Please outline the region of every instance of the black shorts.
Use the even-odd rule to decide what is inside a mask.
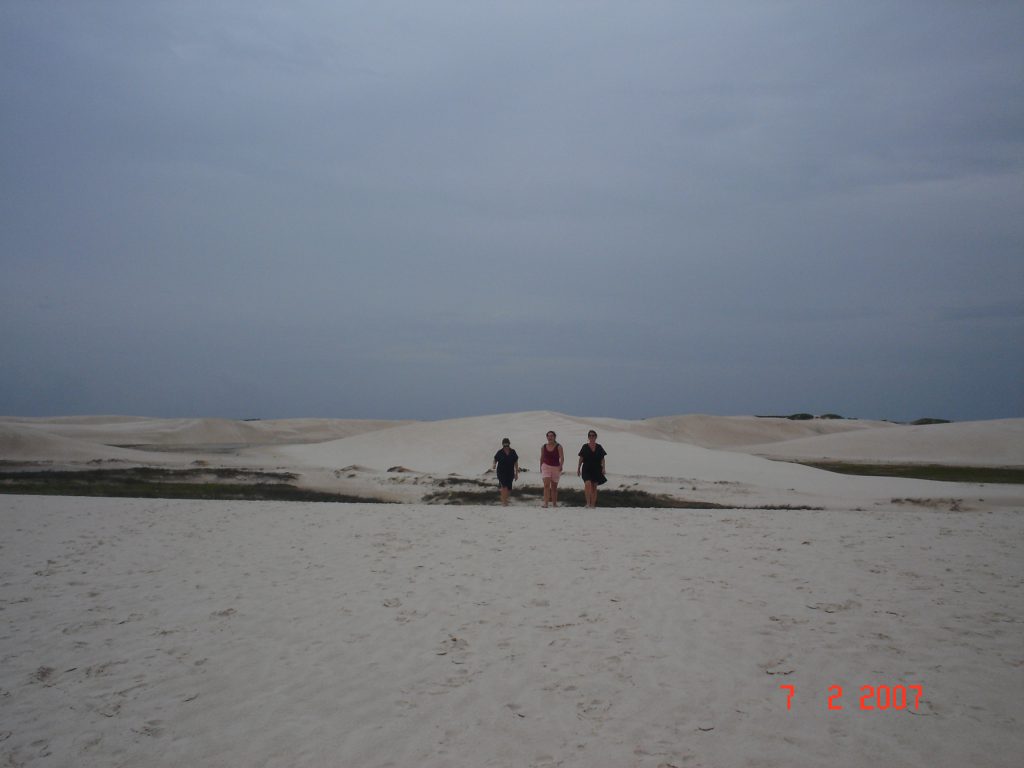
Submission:
[[[509,488],[511,491],[512,487],[514,478],[514,474],[504,475],[499,473],[498,477],[499,487]]]
[[[592,482],[599,485],[608,481],[599,469],[592,469],[585,466],[581,468],[581,476],[584,482]]]

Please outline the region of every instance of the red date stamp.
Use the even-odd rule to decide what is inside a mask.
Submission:
[[[860,687],[859,709],[863,711],[900,711],[909,709],[918,710],[924,687],[920,685],[907,685],[899,684],[894,686],[882,685],[864,685]],[[843,686],[833,685],[828,688],[827,709],[833,711],[841,711],[845,708],[842,702],[844,691]],[[783,684],[778,687],[787,693],[786,704],[787,711],[791,709],[796,693],[795,685]]]

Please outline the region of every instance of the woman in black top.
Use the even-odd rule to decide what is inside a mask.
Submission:
[[[579,459],[577,473],[584,480],[586,504],[588,508],[596,507],[598,485],[606,483],[605,470],[605,459],[606,453],[602,446],[596,443],[597,433],[592,430],[588,433],[588,443],[583,445],[579,452]]]
[[[492,472],[497,468],[497,475],[499,483],[501,502],[503,506],[507,506],[513,481],[519,477],[518,456],[515,450],[510,448],[510,438],[502,438],[502,449],[495,454],[492,466]]]

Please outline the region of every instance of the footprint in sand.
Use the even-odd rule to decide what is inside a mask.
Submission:
[[[612,703],[596,699],[592,699],[588,702],[579,701],[576,706],[578,718],[599,722],[602,722],[607,719],[606,716],[612,707]]]
[[[768,675],[780,675],[784,676],[792,674],[795,671],[792,665],[787,664],[788,658],[783,658],[766,661],[757,665]]]
[[[135,729],[131,729],[136,733],[156,738],[161,735],[164,731],[161,720],[149,720],[141,728]]]
[[[109,661],[107,662],[90,666],[85,669],[85,674],[87,678],[100,677],[110,674],[109,669],[114,666],[127,664],[127,661]]]
[[[821,610],[827,613],[833,613],[845,611],[860,607],[860,603],[851,598],[843,603],[818,603],[806,606],[813,610]]]
[[[451,656],[460,658],[468,652],[469,644],[465,639],[454,636],[449,636],[449,638],[442,642],[438,647],[436,655],[443,656]]]

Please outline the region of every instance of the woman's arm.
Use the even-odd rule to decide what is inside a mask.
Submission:
[[[564,467],[564,453],[562,445],[558,443],[559,465],[559,470],[562,471]]]

